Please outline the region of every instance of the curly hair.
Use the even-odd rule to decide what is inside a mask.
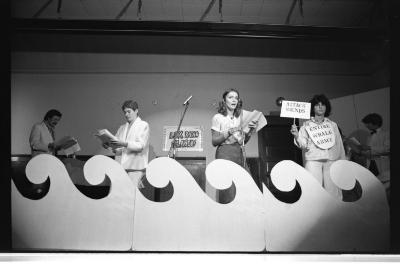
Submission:
[[[375,125],[379,127],[381,127],[383,122],[382,118],[379,114],[375,113],[371,113],[367,115],[362,119],[362,122],[365,124],[367,124],[369,123]]]
[[[331,106],[330,102],[327,97],[323,94],[317,94],[319,95],[314,95],[314,97],[310,100],[311,106],[311,111],[310,115],[313,116],[315,116],[314,106],[320,103],[326,107],[326,110],[324,114],[325,117],[329,116],[331,113]]]
[[[242,107],[242,100],[240,99],[239,92],[235,89],[231,88],[231,89],[225,91],[222,96],[223,100],[219,102],[218,109],[217,108],[218,113],[223,114],[221,115],[227,116],[227,111],[226,102],[225,104],[226,97],[230,92],[234,92],[237,93],[238,97],[238,103],[235,109],[233,114],[235,117],[239,117],[241,113]]]

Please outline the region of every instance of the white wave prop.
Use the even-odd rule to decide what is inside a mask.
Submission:
[[[46,250],[50,249],[65,250],[109,250],[122,251],[129,250],[132,244],[134,191],[133,184],[126,173],[118,163],[110,158],[103,156],[95,156],[88,160],[84,167],[84,175],[89,183],[95,185],[101,183],[107,174],[111,182],[110,193],[104,198],[97,200],[90,199],[81,193],[73,184],[63,163],[54,156],[43,154],[35,157],[27,163],[26,174],[31,183],[41,183],[50,177],[50,188],[46,196],[38,200],[31,200],[23,197],[12,183],[12,239],[13,249],[39,249]]]
[[[63,163],[54,156],[45,154],[34,157],[28,164],[26,170],[27,178],[33,183],[43,183],[49,177],[50,185],[48,193],[38,201],[23,197],[12,182],[12,237],[13,249],[69,250],[150,251],[244,251],[260,252],[264,250],[274,252],[386,252],[389,248],[389,211],[383,186],[371,172],[355,163],[347,161],[337,161],[331,167],[331,178],[342,190],[351,190],[356,185],[362,188],[362,195],[353,202],[344,202],[326,192],[308,171],[292,161],[280,161],[272,170],[272,182],[280,192],[292,191],[297,182],[301,191],[298,200],[289,203],[280,201],[265,187],[261,194],[249,173],[235,163],[217,159],[206,167],[207,186],[220,190],[225,189],[234,184],[237,193],[232,201],[226,204],[217,203],[202,190],[188,171],[175,160],[165,157],[152,160],[147,168],[147,181],[154,186],[162,189],[170,183],[173,188],[173,194],[169,200],[164,202],[151,201],[138,192],[119,163],[105,156],[95,156],[88,160],[84,167],[84,176],[91,185],[98,185],[108,176],[111,182],[110,194],[100,199],[91,199],[80,192],[73,184]]]
[[[266,245],[267,251],[316,252],[383,252],[389,250],[389,210],[383,186],[370,171],[355,163],[343,160],[335,162],[331,167],[331,179],[342,189],[349,190],[353,188],[357,180],[362,187],[362,194],[359,200],[352,202],[344,202],[334,197],[323,189],[310,173],[294,162],[286,160],[280,162],[272,169],[271,176],[273,182],[277,188],[283,191],[288,191],[294,188],[296,181],[301,185],[301,196],[299,200],[291,205],[279,201],[268,191],[264,191],[265,205],[267,212],[265,229],[266,233]]]
[[[164,157],[151,161],[147,170],[147,178],[152,185],[160,188],[166,186],[170,180],[174,190],[173,197],[169,201],[158,203],[147,200],[143,195],[137,195],[135,213],[134,236],[134,249],[142,251],[261,251],[265,248],[264,235],[264,216],[262,206],[262,195],[249,174],[240,166],[230,161],[224,160],[216,160],[210,163],[206,169],[207,183],[218,189],[224,189],[234,183],[236,187],[236,195],[233,201],[227,204],[220,204],[208,197],[201,189],[187,170],[175,160]]]

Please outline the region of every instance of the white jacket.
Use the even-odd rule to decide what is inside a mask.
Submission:
[[[46,125],[44,121],[34,125],[31,130],[29,141],[30,144],[32,157],[36,156],[36,155],[45,153],[49,154],[53,154],[48,148],[49,143],[53,143],[54,142],[50,132]]]
[[[149,139],[150,131],[148,123],[144,121],[138,116],[128,131],[128,125],[130,124],[126,123],[119,128],[115,136],[120,140],[128,143],[128,147],[120,148],[116,149],[115,160],[122,164],[124,169],[137,170],[142,170],[146,168],[148,164],[149,144]]]

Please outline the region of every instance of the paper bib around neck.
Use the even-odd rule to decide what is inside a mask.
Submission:
[[[305,127],[310,137],[316,146],[322,149],[329,149],[335,145],[335,135],[331,123],[326,122],[322,124],[309,123],[311,124]]]

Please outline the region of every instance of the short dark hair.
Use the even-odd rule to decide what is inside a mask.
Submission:
[[[379,127],[381,127],[383,122],[382,118],[379,114],[375,113],[371,113],[367,115],[362,119],[363,124],[371,124],[375,125]]]
[[[231,89],[225,91],[222,96],[223,101],[220,101],[219,104],[217,112],[225,116],[227,115],[227,110],[225,102],[226,97],[230,92],[234,92],[237,93],[238,97],[238,102],[237,106],[234,111],[233,115],[236,117],[239,117],[241,113],[242,105],[242,101],[240,98],[239,92],[235,89],[231,88]]]
[[[128,100],[124,102],[122,106],[122,110],[126,109],[124,108],[129,108],[135,111],[138,109],[138,105],[136,101],[130,100]]]
[[[57,116],[61,118],[62,116],[61,112],[55,109],[52,109],[48,111],[47,112],[44,117],[43,120],[48,120],[52,118],[53,116]]]
[[[314,97],[310,100],[311,106],[311,111],[310,115],[313,116],[315,116],[314,107],[316,105],[319,103],[323,103],[321,104],[325,105],[326,109],[324,116],[326,117],[330,115],[331,113],[331,106],[330,102],[327,97],[323,94],[317,94],[319,95],[314,95]]]

